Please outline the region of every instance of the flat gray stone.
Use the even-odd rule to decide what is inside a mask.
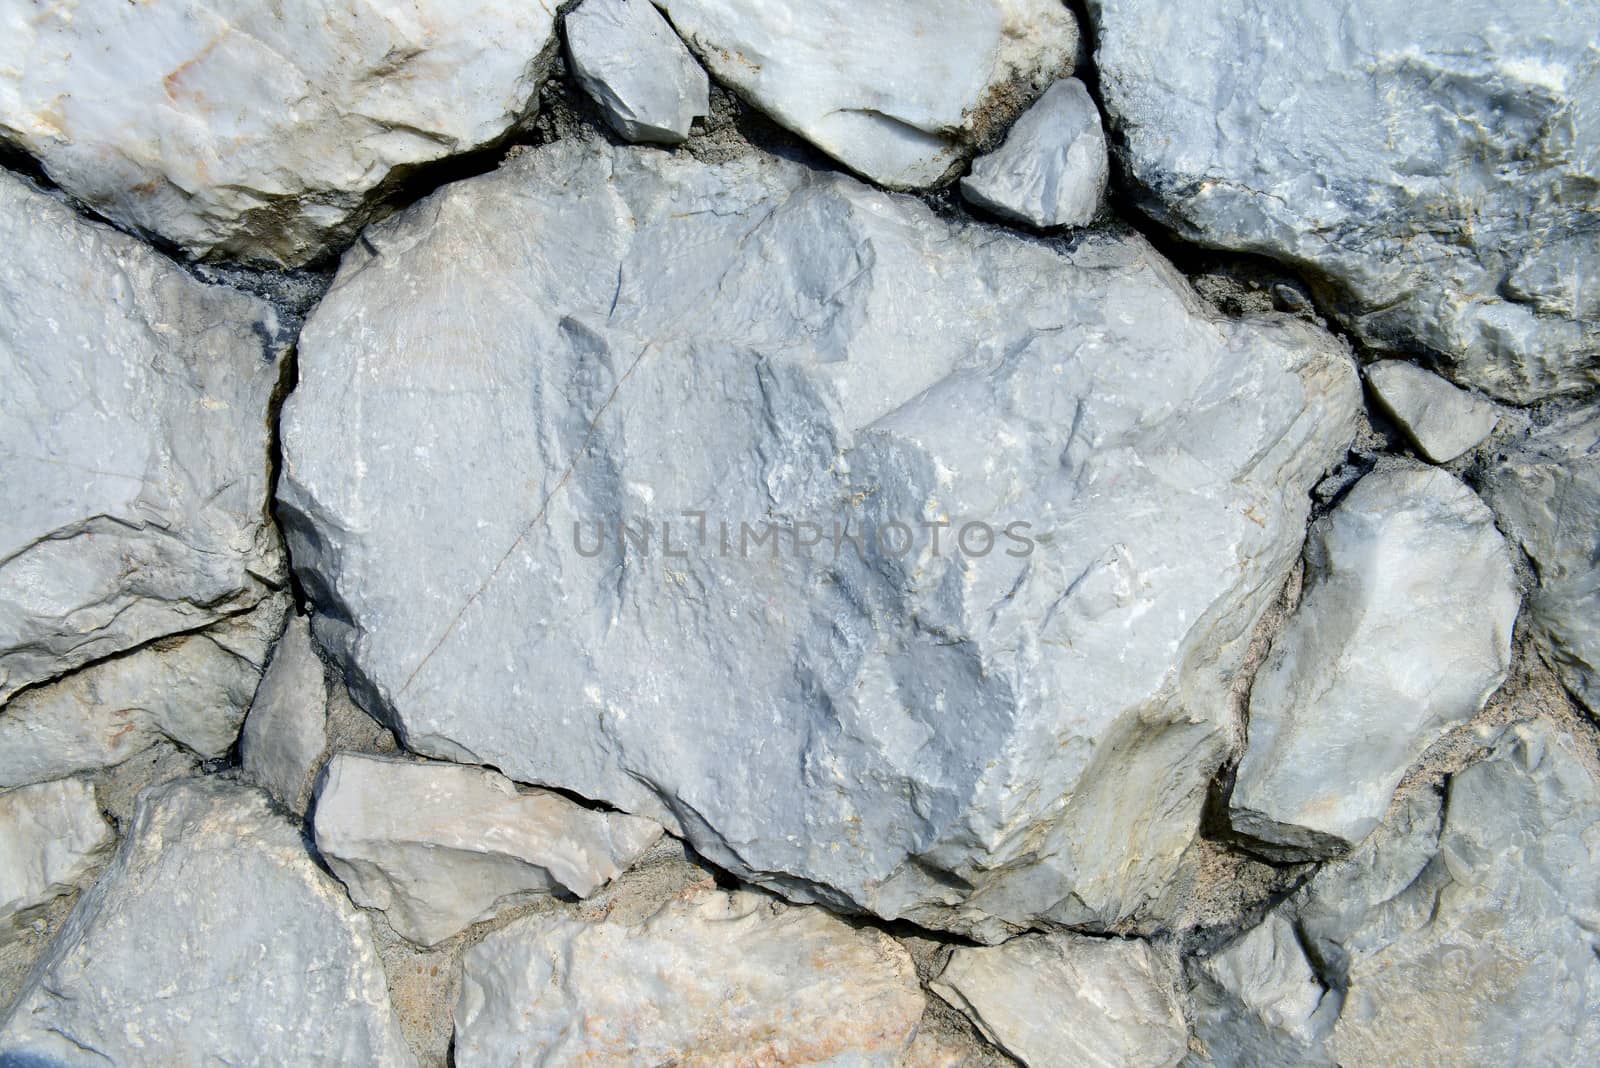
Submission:
[[[381,909],[400,935],[424,945],[435,944],[530,897],[564,891],[584,899],[628,868],[663,835],[660,825],[641,817],[592,811],[549,791],[520,793],[508,778],[486,769],[338,753],[330,761],[317,791],[314,825],[318,851],[358,904]]]
[[[1212,313],[1152,248],[1130,232],[1093,234],[1071,252],[762,154],[712,166],[659,151],[564,141],[524,154],[494,174],[455,184],[366,236],[300,338],[300,386],[285,405],[280,510],[323,646],[344,663],[363,700],[421,754],[496,767],[516,781],[558,787],[661,822],[717,865],[795,898],[999,938],[1033,923],[1110,924],[1134,915],[1161,890],[1196,831],[1207,786],[1231,741],[1230,686],[1255,622],[1299,553],[1313,484],[1350,441],[1360,394],[1349,357],[1329,336],[1287,316],[1236,322]],[[617,523],[655,537],[620,545]]]
[[[996,947],[956,947],[941,975],[929,985],[934,992],[970,1017],[982,1034],[1029,1068],[1172,1068],[1185,1058],[1189,1032],[1180,1007],[1175,977],[1146,941],[1063,935],[1032,935],[1016,938]]]
[[[340,885],[318,869],[295,826],[273,812],[264,793],[213,779],[187,779],[150,789],[142,795],[126,837],[107,871],[80,902],[0,1025],[0,1050],[7,1065],[197,1064],[201,1063],[414,1065],[401,1035],[366,917],[348,901]]]
[[[822,0],[799,7],[735,0],[655,0],[712,74],[775,120],[859,174],[889,188],[908,189],[938,185],[984,140],[1004,129],[1022,108],[1056,79],[1070,74],[1078,40],[1076,21],[1060,0],[963,0],[908,4],[900,0]]]
[[[424,0],[398,6],[348,0],[164,0],[160,3],[71,5],[68,9],[12,4],[0,20],[0,137],[34,155],[57,184],[117,223],[157,236],[198,256],[299,266],[337,249],[352,238],[390,186],[417,166],[493,143],[532,111],[554,49],[554,4],[481,0]]]
[[[245,773],[279,802],[297,813],[304,813],[328,744],[327,719],[328,694],[322,663],[314,651],[307,617],[292,615],[276,645],[249,710],[240,739],[240,760]]]
[[[1511,661],[1511,640],[1521,598],[1510,554],[1489,510],[1468,487],[1441,470],[1418,467],[1383,470],[1367,475],[1310,535],[1305,599],[1278,637],[1251,690],[1248,741],[1230,801],[1231,825],[1269,855],[1285,859],[1309,859],[1347,850],[1379,825],[1407,768],[1448,729],[1471,718],[1503,682]]]
[[[1483,493],[1502,523],[1532,559],[1538,574],[1538,584],[1528,598],[1528,611],[1536,641],[1571,693],[1594,715],[1600,716],[1600,553],[1596,553],[1596,531],[1600,529],[1600,409],[1578,409],[1533,432],[1511,450],[1483,479]]]
[[[1594,211],[1600,155],[1600,52],[1594,45],[1594,12],[1588,5],[1549,0],[1510,4],[1375,0],[1341,4],[1271,0],[1090,0],[1102,100],[1144,207],[1185,237],[1211,246],[1275,257],[1318,278],[1328,307],[1362,344],[1385,354],[1431,353],[1449,377],[1516,404],[1594,388],[1600,377],[1600,215]]]
[[[1366,367],[1365,376],[1381,407],[1400,426],[1424,458],[1435,463],[1448,463],[1481,443],[1493,430],[1498,420],[1496,407],[1420,367],[1401,360],[1383,360]]]
[[[281,546],[266,511],[269,482],[269,406],[290,340],[271,305],[237,291],[202,284],[137,240],[79,219],[70,208],[7,174],[0,177],[0,368],[0,463],[4,464],[8,503],[0,512],[0,706],[22,688],[178,631],[194,630],[253,606],[284,578]]]
[[[565,38],[574,73],[580,85],[597,101],[609,125],[629,141],[677,144],[687,139],[694,119],[709,114],[709,78],[650,0],[586,0],[564,17]]]
[[[196,634],[165,639],[137,651],[92,664],[53,682],[33,687],[13,698],[0,713],[0,789],[117,766],[162,742],[169,742],[206,761],[226,757],[235,744],[287,606],[287,596],[273,595],[248,612],[224,620]]]
[[[64,779],[0,792],[0,946],[11,940],[32,911],[78,888],[99,857],[114,844],[115,834],[100,812],[92,785],[80,780]]]
[[[685,891],[642,923],[598,923],[533,914],[490,934],[464,957],[462,988],[455,1010],[455,1057],[461,1068],[518,1064],[549,1066],[600,1064],[741,1064],[894,1068],[909,1051],[926,1005],[909,952],[879,930],[853,928],[821,909],[785,906],[760,893],[720,891],[704,883]]]
[[[1093,221],[1104,198],[1109,175],[1108,150],[1097,107],[1081,81],[1071,77],[1057,82],[1015,122],[1001,147],[978,158],[959,185],[965,199],[1000,216],[1038,228],[1065,226],[1082,227]]]

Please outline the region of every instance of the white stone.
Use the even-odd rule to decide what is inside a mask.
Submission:
[[[1175,978],[1146,941],[1032,934],[992,947],[958,947],[930,989],[970,1017],[984,1035],[1029,1068],[1172,1068],[1184,1058],[1189,1033],[1179,1003]]]
[[[0,7],[0,135],[36,156],[54,181],[110,219],[160,237],[195,255],[298,265],[336,249],[355,235],[386,186],[419,165],[493,143],[532,110],[553,49],[554,4],[497,0],[278,0],[170,0],[136,4],[53,0]]]
[[[1251,690],[1248,744],[1238,769],[1230,806],[1231,825],[1268,853],[1293,860],[1326,855],[1353,847],[1377,826],[1406,770],[1442,733],[1477,713],[1506,677],[1520,597],[1510,554],[1488,508],[1464,485],[1442,470],[1418,467],[1384,470],[1366,476],[1310,536],[1305,599],[1276,641]]]
[[[595,923],[533,914],[492,933],[466,954],[460,999],[455,1009],[455,1057],[460,1068],[605,1064],[841,1066],[891,1068],[910,1050],[925,1004],[910,954],[887,935],[871,929],[854,929],[821,909],[784,906],[757,892],[728,893],[703,885],[692,887],[641,924]]]
[[[678,144],[688,137],[693,120],[709,113],[709,78],[650,0],[586,0],[563,19],[567,46],[578,83],[597,101],[610,125],[628,141]]]
[[[937,185],[983,139],[998,132],[1049,83],[1071,72],[1078,32],[1070,11],[1058,0],[822,0],[804,4],[734,0],[655,0],[712,73],[767,114],[859,174],[890,188],[907,189]]]
[[[1081,81],[1069,77],[1056,83],[1016,121],[1001,147],[978,158],[960,184],[964,198],[1005,218],[1040,228],[1088,226],[1099,210],[1109,177],[1108,150],[1097,107]]]
[[[550,791],[520,792],[508,778],[487,769],[338,753],[330,760],[317,791],[314,828],[318,851],[358,904],[383,910],[396,931],[419,944],[432,945],[531,896],[564,891],[585,898],[625,870],[661,837],[662,828],[653,821],[625,814],[594,812]]]
[[[240,759],[245,772],[282,804],[296,812],[304,813],[327,745],[327,692],[322,663],[313,648],[308,619],[297,615],[289,620],[261,679],[240,736]]]
[[[1396,421],[1426,459],[1435,463],[1448,463],[1481,443],[1493,431],[1499,416],[1494,405],[1463,390],[1431,372],[1405,361],[1385,360],[1366,367],[1365,376],[1382,408]]]
[[[113,844],[116,837],[99,810],[93,786],[79,780],[67,779],[27,786],[0,793],[0,946],[11,939],[31,911],[77,888],[101,854]]]

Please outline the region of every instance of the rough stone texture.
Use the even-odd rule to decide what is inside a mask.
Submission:
[[[54,181],[110,219],[169,241],[196,255],[298,266],[350,240],[389,181],[422,164],[494,142],[529,111],[553,46],[553,5],[482,0],[419,0],[415,3],[290,0],[267,5],[248,0],[173,0],[137,4],[56,1],[40,4],[8,4],[0,14],[0,135],[36,156]]]
[[[272,812],[265,794],[214,779],[190,779],[151,789],[142,796],[127,836],[107,871],[83,898],[0,1027],[0,1049],[18,1065],[251,1063],[404,1065],[415,1063],[400,1036],[366,918],[313,862],[296,827]]]
[[[856,930],[820,909],[786,907],[757,892],[723,892],[705,884],[690,889],[639,924],[530,916],[494,933],[466,954],[461,996],[456,1008],[455,1062],[462,1067],[507,1065],[631,1064],[705,1066],[718,1064],[895,1066],[910,1047],[925,1005],[910,955],[887,935],[868,929]]]
[[[626,869],[661,837],[662,828],[653,821],[623,814],[594,812],[549,791],[519,793],[511,781],[491,770],[444,764],[407,762],[342,753],[334,755],[318,788],[314,824],[318,851],[358,904],[382,909],[398,933],[422,945],[432,945],[530,896],[565,891],[583,899]]]
[[[1559,0],[1506,4],[1485,0],[1425,0],[1420,5],[1364,0],[1342,5],[1226,0],[1090,0],[1103,102],[1133,179],[1144,189],[1147,210],[1191,240],[1278,257],[1327,280],[1338,317],[1364,344],[1381,351],[1434,353],[1453,378],[1517,403],[1595,386],[1600,376],[1600,222],[1600,65],[1591,6]]]
[[[1330,865],[1256,929],[1197,969],[1196,1022],[1200,1038],[1217,1064],[1338,1064],[1347,1068],[1392,1065],[1572,1064],[1584,1060],[1600,1038],[1600,943],[1594,919],[1600,906],[1600,854],[1594,832],[1600,821],[1600,788],[1566,736],[1542,722],[1507,728],[1487,758],[1451,778],[1447,800],[1424,788],[1399,807],[1391,823],[1346,860]]]
[[[575,78],[600,106],[608,123],[626,139],[636,142],[680,143],[687,138],[694,118],[710,114],[709,78],[650,0],[586,0],[563,19],[567,46]]]
[[[163,639],[139,650],[90,665],[59,680],[24,691],[0,709],[0,789],[118,765],[162,742],[173,743],[205,760],[226,757],[232,748],[261,677],[271,644],[287,609],[287,598],[276,594],[244,614],[228,618],[199,633]]]
[[[1573,412],[1532,433],[1487,473],[1482,492],[1507,530],[1530,556],[1538,573],[1538,586],[1529,596],[1528,607],[1536,640],[1570,692],[1594,714],[1600,715],[1600,410],[1590,408]]]
[[[240,756],[244,772],[282,804],[298,813],[304,813],[328,744],[327,717],[328,694],[322,663],[313,649],[309,620],[297,615],[289,619],[256,692],[240,738]]]
[[[938,184],[980,142],[999,132],[1045,87],[1070,72],[1079,36],[1072,14],[1057,0],[928,0],[910,5],[900,0],[821,0],[803,5],[722,0],[656,0],[690,46],[717,78],[777,121],[860,174],[890,188],[908,189]]]
[[[99,855],[113,844],[115,835],[100,812],[92,786],[79,780],[68,779],[32,785],[0,793],[0,945],[11,940],[30,912],[76,889]]]
[[[1193,835],[1206,787],[1228,743],[1228,676],[1300,547],[1311,485],[1351,438],[1359,393],[1348,357],[1328,336],[1289,318],[1233,322],[1210,314],[1154,250],[1132,234],[1095,234],[1070,253],[988,226],[941,219],[919,202],[756,154],[715,167],[655,151],[562,142],[523,155],[493,175],[454,185],[366,235],[301,337],[301,388],[286,403],[281,511],[322,640],[414,751],[495,766],[519,781],[558,786],[664,822],[715,864],[790,895],[1000,938],[1014,925],[1109,923],[1133,914],[1163,885]],[[930,530],[900,536],[798,550],[810,524],[871,528],[953,521],[935,554]],[[1022,541],[958,534],[972,520],[1028,524]],[[742,525],[772,521],[781,541],[741,549]],[[646,552],[615,537],[618,519],[659,535]],[[682,509],[708,511],[702,544]],[[596,551],[595,523],[611,523],[611,537]]]
[[[995,947],[957,948],[931,989],[970,1017],[982,1033],[1030,1068],[1173,1068],[1187,1053],[1188,1028],[1179,1005],[1174,976],[1145,941],[1063,936],[1023,936]]]
[[[1305,599],[1274,647],[1251,691],[1248,744],[1238,769],[1230,806],[1231,825],[1271,855],[1300,860],[1340,852],[1360,841],[1379,824],[1405,771],[1445,731],[1475,715],[1506,677],[1520,598],[1511,556],[1488,508],[1463,484],[1443,471],[1421,467],[1388,469],[1365,476],[1327,519],[1314,526],[1308,543]]]
[[[1481,443],[1493,430],[1498,420],[1496,407],[1420,367],[1401,360],[1383,360],[1366,367],[1365,376],[1380,406],[1403,430],[1424,458],[1435,463],[1448,463]]]
[[[1104,197],[1109,176],[1107,146],[1098,109],[1081,81],[1072,77],[1056,83],[1016,121],[1000,148],[978,158],[960,184],[962,195],[969,201],[1001,216],[1039,228],[1088,225],[1095,218]]]
[[[176,631],[194,629],[254,605],[282,576],[281,546],[267,516],[269,407],[287,345],[272,306],[234,290],[201,284],[133,238],[79,220],[69,208],[6,173],[0,177],[0,368],[0,463],[4,464],[7,504],[0,512],[0,705],[23,687]]]

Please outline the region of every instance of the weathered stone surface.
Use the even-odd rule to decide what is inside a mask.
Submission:
[[[1251,691],[1249,737],[1230,802],[1231,825],[1270,854],[1298,860],[1335,853],[1359,842],[1379,824],[1405,771],[1447,729],[1472,717],[1503,682],[1511,659],[1511,639],[1520,598],[1510,554],[1488,508],[1463,484],[1443,471],[1421,467],[1389,469],[1367,475],[1309,537],[1306,598],[1276,642]]]
[[[1600,215],[1591,210],[1600,192],[1600,62],[1591,7],[1557,0],[1512,4],[1427,0],[1419,5],[1366,0],[1341,5],[1225,0],[1090,0],[1103,102],[1150,212],[1191,240],[1281,258],[1326,280],[1337,315],[1362,342],[1380,351],[1434,353],[1455,379],[1517,403],[1595,386],[1600,377]]]
[[[1424,458],[1435,463],[1448,463],[1479,444],[1492,432],[1498,420],[1497,410],[1493,404],[1464,391],[1425,369],[1402,360],[1383,360],[1366,367],[1365,376],[1380,406],[1400,426]]]
[[[1098,109],[1081,81],[1070,77],[1056,83],[1018,119],[999,148],[978,158],[959,185],[964,198],[1001,216],[1039,228],[1088,225],[1095,218],[1104,197],[1109,174],[1107,147]]]
[[[1193,835],[1206,787],[1228,744],[1229,676],[1301,545],[1311,485],[1351,438],[1359,393],[1348,357],[1327,335],[1286,317],[1234,322],[1210,313],[1150,246],[1130,233],[1093,234],[1070,253],[991,226],[942,218],[919,202],[758,154],[714,167],[655,151],[565,141],[525,154],[495,174],[453,185],[366,236],[301,337],[301,386],[285,406],[281,514],[316,615],[317,636],[416,752],[496,766],[517,781],[556,786],[662,821],[715,863],[786,894],[999,938],[1017,925],[1109,923],[1132,915],[1161,888]],[[617,521],[656,532],[648,549],[618,543]]]
[[[341,245],[365,222],[375,196],[410,167],[493,143],[532,108],[553,47],[553,5],[479,0],[423,0],[408,4],[292,1],[264,5],[250,0],[166,0],[156,4],[55,3],[10,5],[0,14],[0,135],[36,156],[55,182],[111,219],[165,239],[196,255],[299,265]]]
[[[116,837],[97,806],[94,787],[80,780],[67,779],[32,785],[0,793],[0,945],[9,940],[31,911],[77,888],[100,854],[112,845]]]
[[[1563,735],[1547,724],[1535,723],[1508,728],[1486,759],[1451,778],[1447,800],[1422,790],[1404,805],[1392,825],[1374,835],[1347,860],[1329,865],[1265,922],[1197,970],[1196,1027],[1215,1064],[1336,1064],[1350,1068],[1398,1064],[1569,1064],[1582,1061],[1600,1038],[1600,948],[1595,919],[1600,909],[1600,855],[1594,831],[1600,823],[1600,787]]]
[[[1600,410],[1591,408],[1571,413],[1534,432],[1490,470],[1483,483],[1484,495],[1509,533],[1519,542],[1536,566],[1539,582],[1527,601],[1535,638],[1569,690],[1593,713],[1600,716],[1600,551],[1596,551],[1600,528]]]
[[[282,575],[281,547],[267,517],[269,407],[287,345],[271,305],[233,290],[203,285],[134,239],[79,220],[69,208],[7,174],[0,175],[0,367],[0,451],[8,501],[0,513],[0,705],[24,687],[175,631],[197,628],[255,604]]]
[[[898,0],[824,0],[804,5],[746,3],[741,0],[655,0],[712,73],[767,114],[858,173],[893,189],[917,188],[939,183],[980,141],[1004,129],[1021,108],[1053,81],[1071,72],[1078,31],[1070,11],[1056,0],[929,0],[911,5]]]
[[[968,1015],[983,1034],[1030,1068],[1173,1068],[1187,1052],[1188,1029],[1179,1006],[1175,978],[1146,942],[1065,935],[1022,936],[995,947],[956,948],[940,977],[930,985],[934,992]]]
[[[0,710],[0,789],[118,765],[165,739],[206,760],[227,756],[236,740],[287,606],[287,598],[275,594],[247,613],[229,618],[197,634],[164,639],[138,651],[90,665],[55,682],[34,687],[16,696]]]
[[[400,1035],[367,921],[335,882],[317,868],[294,825],[272,812],[264,793],[212,779],[189,779],[151,789],[142,796],[127,836],[105,874],[83,898],[0,1027],[0,1049],[17,1065],[252,1063],[407,1065],[415,1062]]]
[[[677,144],[687,139],[694,118],[709,114],[709,78],[650,0],[586,0],[564,18],[566,42],[574,73],[581,86],[597,101],[610,125],[629,141]]]
[[[641,924],[593,923],[534,914],[493,933],[466,954],[462,990],[456,1009],[455,1062],[462,1066],[605,1064],[718,1064],[895,1066],[911,1046],[925,1004],[909,953],[881,931],[853,928],[820,909],[784,906],[759,893],[721,891],[705,885],[689,889]]]
[[[628,867],[662,836],[661,825],[641,817],[592,811],[547,790],[520,794],[510,780],[490,770],[446,764],[410,762],[342,753],[334,755],[318,788],[314,821],[317,849],[357,903],[383,910],[398,933],[422,945],[434,944],[532,895],[563,891],[585,898]]]
[[[313,649],[309,621],[299,614],[289,619],[256,692],[240,737],[240,757],[244,772],[282,804],[298,813],[304,813],[327,746],[327,692],[322,663]]]

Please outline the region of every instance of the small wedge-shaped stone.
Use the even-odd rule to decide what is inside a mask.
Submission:
[[[1295,859],[1329,855],[1357,844],[1380,822],[1405,771],[1444,730],[1473,716],[1500,685],[1508,668],[1519,595],[1510,554],[1488,508],[1464,485],[1444,471],[1417,467],[1378,472],[1365,477],[1309,538],[1306,598],[1274,646],[1251,691],[1248,747],[1239,766],[1230,809],[1232,826],[1269,855]]]
[[[281,548],[266,513],[269,478],[269,407],[288,342],[271,305],[231,289],[202,284],[135,239],[79,219],[69,207],[0,172],[0,452],[6,500],[0,511],[0,705],[22,687],[174,632],[195,629],[255,604],[282,575]]]
[[[0,793],[0,945],[9,940],[30,911],[76,889],[99,855],[114,843],[114,834],[99,810],[93,787],[81,780],[68,779],[32,785]]]
[[[634,142],[680,143],[687,138],[694,118],[709,114],[709,78],[650,0],[586,0],[563,20],[567,45],[576,79],[601,107],[608,123],[625,138]]]
[[[1175,978],[1147,942],[1068,935],[1029,935],[992,947],[956,948],[940,977],[931,984],[933,991],[969,1016],[982,1033],[1029,1068],[1170,1068],[1182,1059],[1187,1049],[1188,1029],[1179,1006]]]
[[[379,1066],[415,1064],[392,1009],[368,920],[310,857],[298,828],[274,812],[264,793],[215,779],[186,779],[148,790],[140,798],[127,836],[103,877],[83,896],[0,1027],[0,1050],[18,1065],[356,1064]]]
[[[979,141],[1002,130],[1035,95],[1071,69],[1077,42],[1076,22],[1060,0],[819,0],[809,3],[750,3],[745,0],[655,0],[712,73],[768,115],[858,173],[890,188],[918,188],[938,183]]]
[[[1489,472],[1482,486],[1486,498],[1506,528],[1533,560],[1540,581],[1528,600],[1535,638],[1571,693],[1595,715],[1600,717],[1600,552],[1596,548],[1600,529],[1600,409],[1590,407],[1569,414],[1534,432]]]
[[[1455,386],[1439,376],[1408,362],[1397,360],[1384,360],[1371,365],[1365,371],[1366,378],[1382,408],[1397,422],[1424,458],[1435,463],[1448,463],[1482,442],[1494,429],[1499,416],[1494,405]]]
[[[1001,216],[1039,228],[1088,225],[1094,218],[1104,197],[1109,174],[1107,146],[1098,109],[1081,81],[1070,77],[1056,83],[1016,121],[1001,147],[977,159],[960,185],[964,198]]]
[[[758,892],[723,892],[704,884],[690,888],[640,925],[529,916],[493,933],[467,953],[456,1019],[455,1056],[460,1068],[493,1068],[513,1064],[554,1068],[567,1065],[759,1065],[777,1068],[850,1065],[856,1068],[888,1068],[898,1065],[914,1039],[925,1004],[909,952],[881,931],[853,928],[818,907],[787,907]]]
[[[240,738],[242,766],[247,774],[289,809],[303,813],[311,793],[327,742],[327,691],[322,663],[313,649],[308,619],[297,615],[289,620],[258,687]]]
[[[331,759],[317,792],[314,825],[318,850],[358,904],[383,909],[396,930],[418,944],[432,945],[530,895],[566,891],[582,899],[625,870],[659,839],[663,829],[653,821],[624,814],[591,811],[551,791],[520,792],[507,777],[486,769],[441,763],[421,763],[343,753]]]
[[[36,156],[56,183],[112,220],[171,241],[193,254],[299,266],[345,243],[366,220],[375,200],[410,168],[496,141],[531,110],[553,48],[554,4],[508,0],[414,0],[404,3],[333,0],[164,0],[158,3],[9,3],[0,9],[0,135]]]

